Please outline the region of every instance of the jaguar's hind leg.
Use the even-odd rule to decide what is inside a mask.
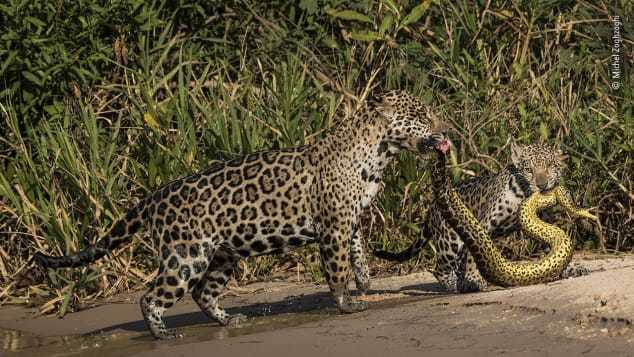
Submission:
[[[440,222],[439,226],[435,227],[434,236],[433,236],[436,248],[436,265],[432,272],[441,285],[449,292],[458,292],[458,282],[459,278],[457,273],[460,261],[458,255],[461,242],[459,237],[448,227],[444,221]]]
[[[460,263],[458,269],[458,278],[457,287],[459,292],[463,293],[483,291],[488,285],[485,279],[481,275],[473,258],[464,245],[460,250],[459,257]]]
[[[353,232],[352,238],[350,244],[350,260],[357,288],[361,294],[365,294],[370,289],[371,283],[369,270],[364,252],[363,242],[356,228]]]
[[[446,290],[450,292],[458,292],[457,281],[458,283],[458,278],[456,274],[455,270],[441,267],[437,266],[432,272],[434,276],[443,287]]]
[[[158,297],[157,294],[158,289],[152,289],[142,296],[140,303],[143,316],[147,326],[153,336],[158,339],[170,339],[182,336],[174,330],[167,329],[167,328],[163,320],[163,314],[166,308],[164,306],[164,300]],[[174,301],[171,301],[166,304],[173,305]]]
[[[246,316],[241,314],[230,315],[220,306],[218,301],[221,293],[225,289],[226,285],[233,274],[238,258],[229,251],[220,248],[215,254],[209,267],[203,279],[198,284],[194,290],[192,296],[202,311],[211,319],[218,321],[221,325],[234,327],[246,320]]]
[[[191,254],[180,251],[180,254],[175,254],[168,258],[166,265],[162,261],[159,269],[159,273],[154,282],[153,286],[141,299],[140,304],[143,316],[150,331],[154,337],[161,339],[168,339],[183,336],[174,330],[167,328],[162,317],[165,310],[171,307],[196,285],[207,269],[208,264],[206,258],[202,258],[192,259],[191,257],[183,258],[183,255]]]
[[[162,339],[170,339],[182,336],[172,329],[167,329],[163,319],[164,310],[173,306],[177,300],[181,298],[184,294],[184,289],[179,287],[179,280],[162,272],[155,280],[152,288],[145,294],[141,297],[140,304],[141,310],[145,321],[151,333],[155,338]],[[164,270],[161,263],[160,271]],[[168,278],[171,284],[167,282]]]

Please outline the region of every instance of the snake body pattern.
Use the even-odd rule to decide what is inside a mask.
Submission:
[[[587,210],[576,207],[563,186],[559,186],[547,193],[534,193],[523,203],[520,212],[520,225],[525,234],[532,238],[549,244],[551,249],[547,255],[538,261],[511,262],[506,259],[497,248],[486,230],[462,201],[459,195],[454,189],[447,175],[445,164],[445,154],[438,152],[438,158],[435,163],[435,173],[432,177],[434,186],[439,188],[436,192],[439,208],[443,216],[461,237],[467,246],[477,264],[479,271],[486,280],[499,286],[516,286],[547,282],[559,276],[571,260],[574,248],[574,242],[561,228],[543,221],[538,217],[537,212],[542,209],[551,207],[558,203],[572,216],[581,217],[597,221],[597,217],[592,214]]]

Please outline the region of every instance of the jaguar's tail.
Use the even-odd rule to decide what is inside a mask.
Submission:
[[[390,261],[403,262],[410,259],[415,256],[428,244],[429,238],[425,237],[418,237],[409,247],[402,251],[398,252],[394,252],[383,250],[374,250],[373,255],[381,259]]]
[[[46,255],[40,252],[35,253],[35,255],[30,259],[45,268],[60,268],[84,266],[105,256],[108,252],[113,250],[130,239],[132,234],[138,231],[143,225],[143,217],[146,215],[145,202],[143,202],[128,211],[125,217],[116,222],[108,233],[94,244],[77,253],[71,255],[56,257]]]
[[[390,261],[403,262],[410,259],[419,254],[422,250],[427,244],[429,240],[430,235],[430,231],[428,225],[424,223],[420,236],[408,247],[404,250],[399,252],[392,252],[384,250],[374,250],[373,255],[381,259]]]

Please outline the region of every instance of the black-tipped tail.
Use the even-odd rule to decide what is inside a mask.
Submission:
[[[57,257],[49,256],[39,252],[35,253],[32,260],[44,268],[60,268],[84,266],[94,261],[99,259],[107,254],[108,250],[106,249],[95,246],[90,246],[82,251],[72,255]]]
[[[420,237],[409,246],[409,247],[402,251],[398,252],[393,252],[382,250],[374,250],[373,255],[381,259],[391,261],[395,261],[401,263],[410,259],[419,254],[429,241],[429,238],[424,237]]]
[[[40,252],[35,253],[30,260],[45,268],[68,268],[84,266],[103,257],[110,251],[115,249],[125,242],[127,242],[133,233],[137,232],[142,226],[142,219],[144,207],[144,203],[128,211],[126,217],[116,222],[110,231],[96,243],[77,253],[71,255],[56,257],[46,255]]]
[[[373,255],[379,258],[384,260],[393,261],[401,263],[411,259],[419,254],[427,244],[432,234],[429,224],[428,218],[421,227],[421,231],[419,237],[408,247],[404,250],[399,252],[393,252],[382,250],[374,250]]]

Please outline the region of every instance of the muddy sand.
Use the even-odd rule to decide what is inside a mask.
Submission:
[[[118,296],[95,307],[67,315],[63,320],[52,316],[38,316],[35,310],[12,306],[0,307],[0,356],[51,356],[74,355],[109,356],[282,356],[290,355],[315,356],[343,355],[348,356],[488,356],[497,355],[520,356],[634,356],[634,256],[608,257],[586,256],[575,260],[591,269],[591,275],[544,284],[508,289],[493,288],[486,292],[458,295],[444,293],[430,273],[373,279],[373,290],[365,298],[372,307],[367,311],[350,315],[338,315],[329,295],[327,286],[293,282],[256,283],[229,291],[223,302],[230,312],[247,314],[249,320],[238,328],[225,328],[209,321],[188,298],[169,311],[167,321],[170,327],[179,327],[186,337],[173,341],[155,341],[148,334],[137,304],[141,292]]]

